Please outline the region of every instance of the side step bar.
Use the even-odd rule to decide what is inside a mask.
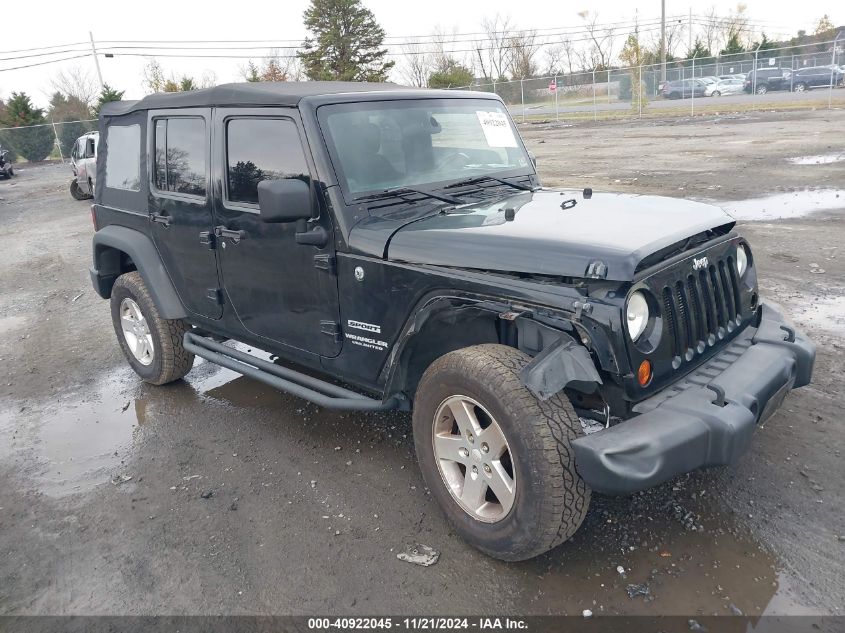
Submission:
[[[185,349],[204,359],[254,379],[275,388],[312,402],[328,409],[362,411],[381,411],[397,409],[400,404],[399,397],[393,396],[383,401],[374,399],[322,380],[253,356],[189,331],[184,334],[183,343]]]

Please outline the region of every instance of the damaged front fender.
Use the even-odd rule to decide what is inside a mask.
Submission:
[[[520,378],[524,385],[538,398],[545,401],[567,387],[591,394],[602,381],[588,350],[579,344],[570,336],[561,333],[557,341],[543,349],[520,373]]]

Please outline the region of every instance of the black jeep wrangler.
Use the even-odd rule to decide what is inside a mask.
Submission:
[[[237,84],[105,105],[101,117],[95,200],[92,281],[99,295],[110,300],[116,336],[131,366],[147,383],[162,384],[180,379],[199,356],[325,407],[361,411],[412,410],[416,452],[426,483],[460,534],[470,543],[498,559],[521,560],[540,554],[570,538],[585,517],[592,492],[626,495],[700,467],[731,463],[749,447],[754,428],[776,410],[789,390],[810,383],[815,346],[758,296],[753,254],[729,217],[715,207],[672,198],[542,189],[530,157],[502,101],[492,94],[405,89],[391,85],[310,82]]]

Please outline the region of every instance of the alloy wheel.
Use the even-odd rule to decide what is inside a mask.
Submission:
[[[432,437],[435,460],[443,481],[456,503],[474,519],[488,523],[498,522],[507,516],[514,504],[516,491],[516,480],[513,456],[503,431],[491,414],[478,402],[466,396],[457,395],[446,399],[439,406],[435,414]]]
[[[133,299],[125,297],[120,304],[120,322],[124,338],[131,353],[138,362],[145,366],[149,366],[154,361],[154,347],[152,335],[146,320],[139,306]]]

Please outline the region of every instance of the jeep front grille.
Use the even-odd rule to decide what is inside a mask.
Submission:
[[[670,342],[675,365],[684,360],[690,361],[696,353],[702,353],[708,346],[712,346],[741,324],[741,303],[738,281],[733,258],[728,257],[690,274],[684,279],[662,287],[663,316]]]

